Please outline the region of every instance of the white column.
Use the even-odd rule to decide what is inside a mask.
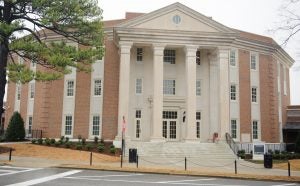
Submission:
[[[163,101],[163,57],[164,45],[158,44],[153,44],[153,105],[152,110],[153,108],[152,130],[151,141],[162,141],[164,140],[162,136],[162,121]]]
[[[186,133],[185,140],[188,141],[193,141],[197,140],[196,133],[196,56],[197,46],[196,46],[188,45],[190,46],[185,46],[186,58],[185,65],[186,63]]]
[[[130,80],[130,51],[132,44],[133,43],[127,42],[120,42],[119,46],[120,52],[120,64],[119,85],[119,95],[118,116],[118,134],[117,138],[121,139],[122,134],[122,130],[123,116],[125,117],[127,127],[126,130],[126,137],[130,136],[127,136],[128,132],[128,120],[129,116],[128,112],[129,108],[129,100]]]
[[[229,132],[230,116],[229,94],[229,49],[227,49],[219,48],[219,83],[220,81],[219,88],[219,99],[220,103],[219,107],[220,117],[220,130],[219,137],[224,140],[226,132]]]
[[[217,51],[213,51],[208,55],[209,63],[209,111],[210,115],[209,124],[209,133],[208,137],[210,140],[213,136],[213,133],[218,132],[219,134],[219,75],[218,71],[219,67]]]

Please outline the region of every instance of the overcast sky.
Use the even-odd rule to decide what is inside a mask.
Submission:
[[[207,16],[211,16],[215,20],[229,27],[254,33],[272,37],[279,43],[281,43],[284,36],[281,32],[280,34],[275,34],[269,31],[277,27],[283,19],[279,16],[282,14],[282,5],[284,5],[287,0],[212,0],[99,0],[99,4],[103,11],[103,16],[104,20],[119,19],[124,18],[126,12],[139,12],[148,13],[158,9],[176,2],[179,2]],[[300,43],[300,33],[284,48],[296,61],[293,67],[290,71],[291,87],[291,104],[300,104],[300,45],[296,43]],[[294,10],[300,16],[300,7],[295,7]]]

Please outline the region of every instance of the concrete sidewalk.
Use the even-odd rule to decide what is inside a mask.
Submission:
[[[139,172],[156,173],[167,174],[190,175],[221,177],[248,179],[271,180],[300,182],[300,171],[291,171],[291,177],[288,177],[288,171],[279,169],[267,169],[263,168],[263,165],[255,164],[241,160],[237,160],[237,173],[235,175],[234,162],[230,162],[227,164],[222,165],[218,164],[204,165],[203,161],[187,160],[187,170],[185,170],[185,164],[184,160],[177,161],[170,159],[166,159],[158,161],[157,158],[144,158],[146,157],[139,158],[138,169],[136,164],[128,163],[128,161],[124,161],[122,169],[120,166],[120,162],[100,162],[94,163],[90,167],[90,161],[70,161],[39,158],[25,157],[13,156],[12,161],[8,162],[8,153],[0,155],[0,164],[6,164],[21,167],[60,167],[75,168],[86,169],[109,170],[122,171]],[[93,154],[93,160],[98,159],[97,154]]]

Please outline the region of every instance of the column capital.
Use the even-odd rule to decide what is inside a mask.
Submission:
[[[165,48],[166,45],[161,43],[153,43],[152,46],[152,50],[153,48],[154,55],[163,56],[163,52]]]
[[[185,45],[184,50],[186,54],[187,57],[195,57],[196,55],[196,51],[198,50],[198,46],[196,45]]]
[[[119,42],[119,49],[121,54],[129,54],[130,52],[130,50],[133,44],[133,42],[126,42],[123,41]]]

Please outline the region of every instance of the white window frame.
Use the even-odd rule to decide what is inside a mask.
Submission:
[[[163,95],[173,96],[176,95],[176,80],[174,79],[164,79],[163,82]],[[170,82],[172,81],[172,83],[171,83]],[[171,84],[172,84],[172,88],[171,85]]]
[[[230,50],[230,55],[229,53],[230,61],[230,66],[235,67],[237,66],[237,54],[236,50]],[[232,55],[233,54],[235,55]]]
[[[28,116],[28,134],[31,135],[32,133],[32,126],[33,122],[33,118],[30,114],[30,116]]]
[[[197,79],[196,82],[196,96],[201,96],[202,91],[201,93],[201,87],[202,81],[199,79]]]
[[[201,138],[201,123],[202,115],[201,111],[197,111],[196,114],[196,138],[199,139]],[[200,117],[198,117],[198,113],[200,113]],[[199,127],[198,125],[199,123]]]
[[[254,103],[258,103],[258,87],[254,86],[252,86],[251,89],[251,102]],[[255,89],[255,93],[254,95],[254,91]]]
[[[164,64],[176,64],[176,50],[174,49],[165,49],[163,54],[163,58]]]
[[[69,114],[67,114],[66,116],[65,114],[64,121],[64,136],[71,137],[73,136],[73,128],[74,128],[73,124],[74,120],[73,115]],[[70,134],[68,133],[67,135],[66,131],[67,132],[66,128],[67,129],[67,121],[69,126],[68,127],[70,127]],[[71,125],[69,125],[69,121],[68,118],[70,118],[71,116]]]
[[[67,80],[66,83],[66,96],[69,97],[73,97],[74,96],[75,88],[74,89],[75,85],[75,81],[73,80]],[[69,86],[69,83],[73,82],[71,83],[73,83],[72,87]]]
[[[260,130],[259,121],[257,120],[252,120],[252,140],[255,141],[259,141],[260,139]],[[257,126],[256,127],[256,131],[257,129],[256,134],[257,135],[255,139],[254,136],[254,131],[255,133],[254,128],[254,124],[255,122]]]
[[[144,53],[144,49],[140,47],[139,47],[137,48],[136,49],[136,62],[138,63],[142,63],[143,61]]]
[[[33,82],[29,83],[29,97],[30,99],[34,99],[35,93],[35,84],[36,83]]]
[[[102,79],[98,78],[99,79],[94,79],[93,83],[94,83],[93,95],[96,96],[102,96]],[[98,86],[97,87],[96,81],[100,81],[100,85]]]
[[[136,111],[135,109],[135,138],[137,139],[141,139],[142,125],[142,111],[141,109],[137,109]]]
[[[100,136],[101,132],[101,118],[99,114],[95,114],[93,115],[92,116],[92,122],[91,131],[91,135],[95,137],[96,136]],[[98,121],[98,125],[99,126],[95,125],[96,124],[95,121]],[[98,128],[98,134],[96,134],[97,130],[97,126]],[[98,118],[98,120],[95,119]]]
[[[143,92],[143,78],[136,78],[135,83],[135,91],[136,95],[141,95]],[[138,84],[138,82],[140,79],[140,84]]]
[[[237,139],[238,133],[238,128],[237,119],[231,119],[230,124],[230,132],[231,136],[233,139]],[[235,123],[235,137],[233,134],[233,129],[234,131],[233,126]]]
[[[237,85],[235,84],[231,84],[230,87],[230,100],[233,101],[237,101]],[[233,91],[233,88],[232,90],[233,86],[235,91]]]
[[[255,71],[256,70],[258,69],[258,58],[257,54],[253,53],[251,53],[250,56],[250,69]],[[254,60],[255,61],[252,60],[253,58]]]

